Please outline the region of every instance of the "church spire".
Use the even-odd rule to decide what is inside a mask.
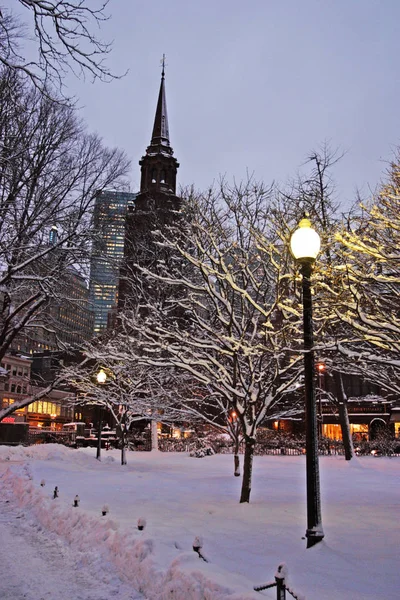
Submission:
[[[179,164],[173,154],[173,150],[170,144],[166,98],[165,85],[165,53],[161,62],[162,69],[160,86],[153,128],[150,145],[147,147],[146,152],[139,163],[141,167],[141,178],[140,193],[145,192],[153,192],[158,191],[168,195],[176,193],[176,175]]]
[[[168,120],[165,87],[165,54],[163,54],[162,65],[162,72],[161,81],[157,105],[151,141],[151,146],[161,145],[170,147]]]

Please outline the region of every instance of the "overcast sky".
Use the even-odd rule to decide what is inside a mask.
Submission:
[[[123,79],[108,84],[71,81],[68,87],[79,99],[84,117],[90,128],[102,135],[106,143],[124,148],[132,160],[131,184],[134,192],[140,182],[138,162],[150,140],[160,80],[160,57],[167,55],[166,86],[171,143],[179,163],[178,182],[183,185],[194,183],[197,189],[204,189],[222,174],[242,180],[248,170],[267,183],[286,180],[296,175],[307,154],[326,140],[346,153],[334,172],[337,185],[337,197],[344,207],[353,201],[357,187],[365,194],[378,183],[400,140],[400,71],[398,64],[400,53],[400,0],[111,0],[108,10],[112,18],[103,28],[102,37],[115,40],[108,64],[117,72],[130,71]]]

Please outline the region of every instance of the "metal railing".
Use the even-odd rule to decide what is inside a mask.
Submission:
[[[286,600],[286,591],[296,600],[306,600],[303,595],[295,592],[287,583],[288,571],[287,567],[285,563],[280,563],[278,567],[274,577],[275,581],[264,584],[253,588],[256,591],[262,591],[271,588],[276,587],[277,594],[276,596],[276,600]]]

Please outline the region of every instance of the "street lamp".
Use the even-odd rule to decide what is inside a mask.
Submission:
[[[100,369],[100,370],[97,374],[97,382],[100,384],[104,384],[107,378],[107,376],[106,372],[102,369]]]
[[[99,404],[98,417],[99,421],[98,424],[98,431],[97,448],[96,459],[101,461],[101,443],[102,421],[102,408]],[[97,382],[99,385],[103,385],[106,382],[107,376],[106,372],[102,368],[96,375]]]
[[[306,470],[307,492],[307,528],[306,535],[308,548],[313,546],[323,539],[324,535],[322,525],[320,499],[320,488],[317,433],[317,421],[315,397],[313,339],[312,303],[311,288],[311,274],[313,265],[320,249],[320,238],[317,232],[311,227],[311,223],[308,218],[303,218],[300,222],[298,227],[291,236],[290,243],[291,252],[296,261],[300,264],[302,277],[303,313],[304,353],[305,408],[306,430]]]

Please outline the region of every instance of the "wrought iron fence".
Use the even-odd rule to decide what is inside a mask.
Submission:
[[[70,434],[63,431],[56,431],[49,428],[41,428],[36,429],[30,428],[28,434],[28,444],[31,445],[41,443],[57,443],[67,445],[70,443]]]
[[[191,438],[185,439],[163,438],[159,443],[159,450],[166,452],[188,452],[195,456],[201,457],[210,454],[232,454],[233,448],[231,443],[227,440],[222,440],[218,438]],[[297,456],[305,454],[305,443],[301,440],[295,442],[288,440],[286,444],[280,439],[280,443],[260,441],[255,445],[255,455],[286,456]],[[319,455],[343,455],[344,451],[342,443],[332,441],[332,443],[322,445],[319,450]],[[239,444],[239,453],[243,455],[245,448],[244,443]]]

